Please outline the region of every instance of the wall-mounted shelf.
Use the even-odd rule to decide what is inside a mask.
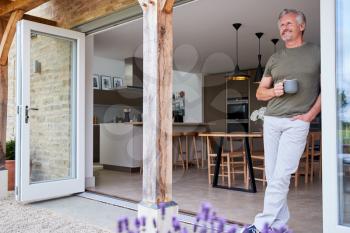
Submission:
[[[124,88],[119,88],[121,89],[105,90],[94,90],[94,104],[111,105],[119,104],[131,106],[142,106],[143,98],[143,93],[142,89]]]

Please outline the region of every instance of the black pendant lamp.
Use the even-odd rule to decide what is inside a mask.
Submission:
[[[241,23],[236,23],[232,25],[235,28],[236,32],[236,65],[234,71],[228,74],[227,76],[227,80],[247,80],[249,79],[249,75],[241,71],[240,72],[238,61],[238,30],[241,26]]]
[[[279,39],[277,38],[273,38],[275,39],[271,39],[271,41],[274,45],[274,52],[276,52],[276,44],[278,43]]]
[[[258,42],[259,47],[258,60],[258,66],[256,70],[256,74],[254,80],[255,83],[259,83],[261,81],[263,74],[264,71],[261,65],[261,58],[262,56],[260,52],[260,40],[264,33],[260,32],[254,34],[257,36],[259,43]]]

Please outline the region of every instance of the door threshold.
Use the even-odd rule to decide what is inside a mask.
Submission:
[[[89,190],[87,190],[87,191],[83,193],[77,194],[77,196],[89,199],[120,207],[135,211],[137,211],[137,208],[139,201],[122,197],[120,197],[116,196]],[[183,210],[179,209],[179,213],[178,217],[179,221],[184,223],[186,224],[195,225],[196,223],[196,217],[197,213],[191,211]],[[236,225],[240,227],[244,226],[246,224],[239,222],[233,220],[225,219],[227,223],[227,226]]]

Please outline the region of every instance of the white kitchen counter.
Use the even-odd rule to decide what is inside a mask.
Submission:
[[[143,131],[142,122],[132,122],[128,123],[100,123],[100,163],[103,164],[106,169],[110,169],[126,171],[138,170],[142,164],[142,151]],[[200,132],[206,132],[210,123],[183,123],[173,123],[173,132],[191,132],[195,131]]]
[[[129,170],[136,169],[140,167],[142,163],[142,127],[138,127],[131,124],[119,123],[100,123],[100,163],[109,168],[113,169],[111,166],[118,170]]]

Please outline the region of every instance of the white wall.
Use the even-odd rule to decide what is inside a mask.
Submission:
[[[173,78],[173,92],[185,91],[185,111],[184,122],[203,122],[203,112],[202,79],[202,74],[190,73],[179,71],[174,71]]]
[[[174,71],[173,78],[173,92],[185,91],[185,113],[184,122],[203,122],[203,113],[202,78],[202,74],[190,73],[179,71]],[[124,71],[125,65],[124,61],[108,59],[102,57],[94,56],[93,73],[101,75],[115,76],[124,78]],[[113,121],[112,116],[117,111],[119,111],[122,106],[119,107],[115,106],[112,109],[111,106],[106,105],[94,106],[94,115],[98,115],[100,122],[109,122]],[[113,113],[112,115],[109,113]]]
[[[104,75],[111,76],[115,76],[124,78],[124,71],[125,65],[124,61],[108,59],[106,58],[95,56],[94,57],[93,70],[94,74]]]

